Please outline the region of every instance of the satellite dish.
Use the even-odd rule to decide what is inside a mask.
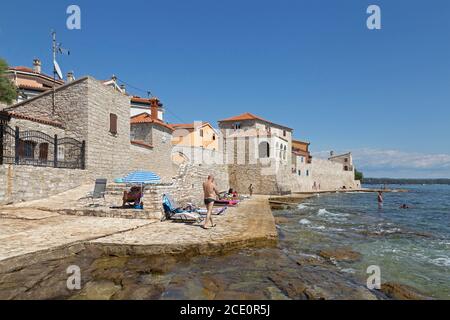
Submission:
[[[57,74],[60,80],[61,79],[62,81],[63,77],[62,72],[60,67],[56,60],[52,61],[54,62],[54,67],[55,71]]]

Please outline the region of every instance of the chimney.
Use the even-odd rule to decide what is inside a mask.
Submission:
[[[67,74],[67,83],[73,82],[75,80],[73,71],[69,71]]]
[[[152,120],[157,120],[158,118],[159,101],[158,98],[154,97],[150,99],[151,117]]]
[[[40,59],[34,59],[33,62],[33,71],[36,73],[41,73],[41,63]]]
[[[113,82],[117,83],[117,77],[114,75],[112,75],[111,80],[112,78]]]
[[[333,157],[334,155],[334,151],[330,151],[330,157]]]
[[[121,86],[120,84],[120,89],[123,91],[121,92],[125,94],[126,92],[126,87],[123,83]]]

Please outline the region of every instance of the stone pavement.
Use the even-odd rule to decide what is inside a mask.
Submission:
[[[237,207],[228,209],[225,215],[213,218],[217,226],[209,230],[205,230],[196,225],[149,219],[129,219],[60,215],[57,208],[65,208],[82,195],[93,186],[84,186],[47,199],[0,207],[0,268],[20,267],[18,264],[26,264],[36,253],[45,260],[45,255],[69,248],[79,244],[99,247],[108,252],[131,254],[180,254],[184,255],[207,254],[214,254],[242,247],[273,243],[278,239],[274,219],[269,206],[268,197],[258,196],[243,202]]]
[[[156,222],[151,220],[98,218],[90,217],[52,216],[44,217],[39,210],[36,211],[28,210],[28,217],[24,218],[27,214],[23,211],[20,218],[17,218],[17,214],[13,213],[7,218],[8,212],[0,210],[2,216],[0,219],[0,262],[7,259],[45,250],[51,250],[81,242],[106,236],[120,232],[131,230],[141,226],[147,225]],[[33,220],[33,216],[38,218]]]
[[[273,216],[266,196],[255,196],[242,202],[236,207],[231,207],[227,209],[225,214],[220,216],[213,216],[214,223],[218,226],[207,230],[202,229],[198,224],[187,224],[168,221],[154,224],[150,224],[134,230],[92,240],[91,243],[100,245],[114,254],[124,254],[132,252],[136,254],[149,254],[153,255],[166,254],[216,254],[242,247],[276,243],[278,237]]]

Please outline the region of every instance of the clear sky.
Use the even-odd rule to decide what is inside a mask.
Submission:
[[[30,65],[33,58],[41,58],[44,71],[51,73],[50,29],[56,29],[59,39],[73,54],[58,58],[64,73],[72,69],[77,77],[90,74],[99,79],[107,79],[114,73],[122,80],[145,91],[128,90],[143,96],[148,89],[167,106],[166,120],[173,122],[205,120],[216,124],[217,120],[248,111],[293,128],[297,138],[310,141],[312,150],[320,154],[330,150],[355,152],[356,164],[370,176],[413,177],[450,177],[450,0],[370,0],[303,0],[281,1],[254,0],[66,1],[56,1],[9,1],[2,3],[0,14],[0,57],[6,58],[10,65]],[[368,30],[366,26],[367,8],[371,4],[380,5],[382,14],[382,30]],[[66,25],[66,9],[72,3],[81,7],[81,30],[67,30]]]

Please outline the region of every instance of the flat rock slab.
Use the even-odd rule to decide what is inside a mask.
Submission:
[[[170,221],[162,222],[158,220],[110,218],[60,215],[56,213],[26,206],[3,209],[4,215],[0,217],[0,269],[14,267],[25,263],[35,255],[44,256],[79,245],[93,246],[110,253],[130,255],[134,254],[155,255],[178,254],[189,255],[222,253],[228,251],[244,247],[272,244],[276,242],[278,237],[273,216],[270,210],[267,197],[261,196],[257,196],[243,202],[237,207],[229,208],[225,215],[213,217],[216,227],[205,231],[197,224],[174,223]]]
[[[41,220],[53,217],[59,216],[59,214],[54,212],[45,211],[36,209],[28,208],[11,208],[9,209],[0,209],[0,218],[18,219],[27,220]]]
[[[45,219],[37,220],[15,219],[4,218],[0,219],[0,261],[11,258],[32,253],[71,245],[78,242],[82,242],[141,227],[156,222],[151,220],[98,218],[99,217],[81,217],[57,216]]]
[[[271,212],[267,197],[261,196],[255,196],[254,198],[244,201],[237,207],[229,207],[225,214],[220,216],[212,216],[217,226],[208,230],[203,230],[199,224],[187,224],[168,221],[147,225],[138,229],[92,240],[92,244],[101,245],[111,253],[118,254],[188,254],[193,252],[197,254],[210,254],[221,253],[238,248],[262,244],[275,243],[277,239],[277,233],[274,218]]]

